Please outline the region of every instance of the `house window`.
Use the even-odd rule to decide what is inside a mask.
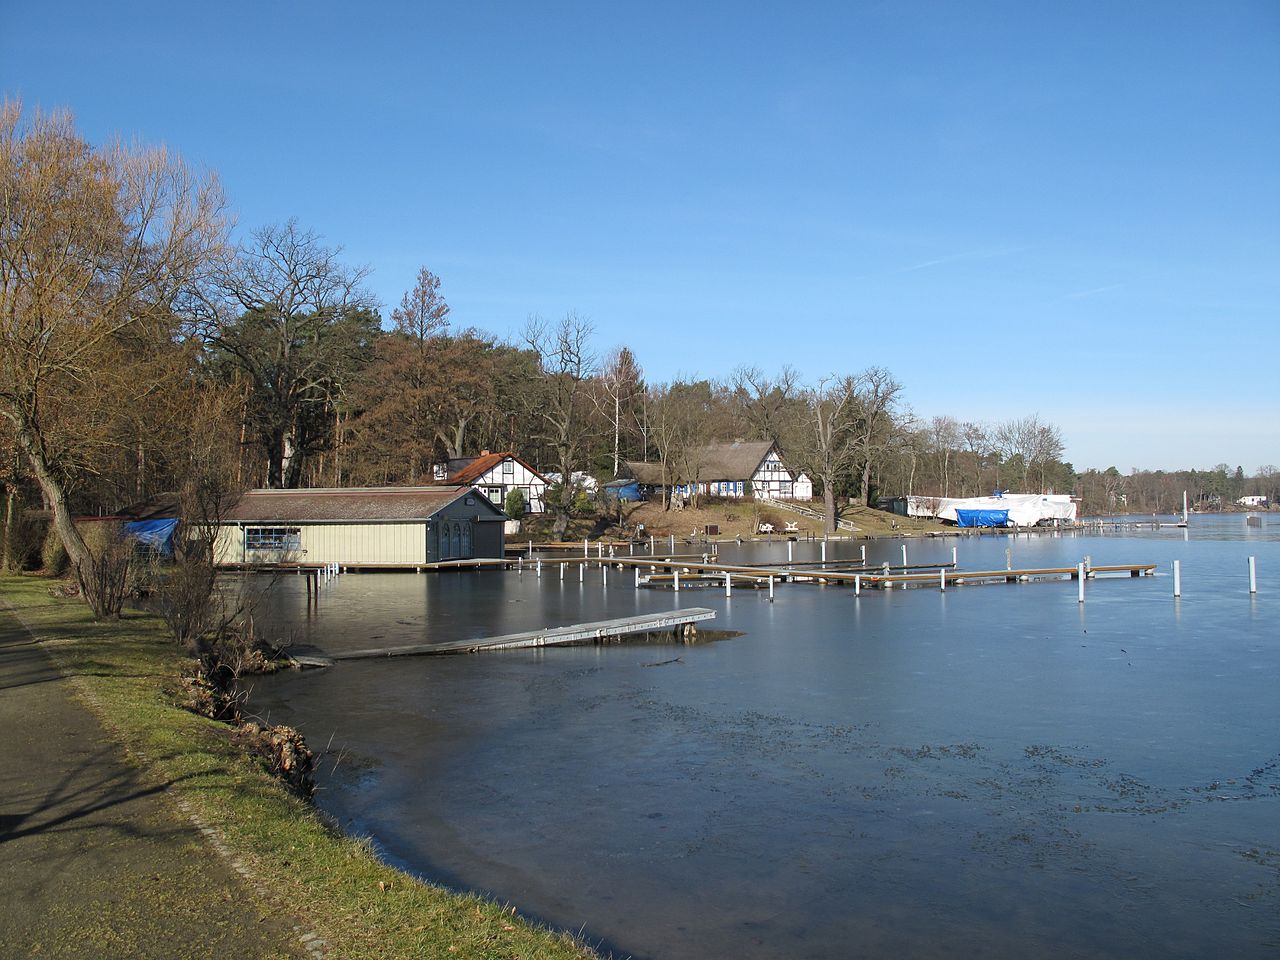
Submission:
[[[286,552],[299,550],[301,546],[300,528],[292,527],[246,527],[244,533],[246,550],[260,550]]]
[[[515,465],[513,461],[508,459],[508,460],[503,461],[502,468],[503,466],[502,472],[504,477],[510,476],[514,476],[514,467]]]
[[[503,487],[499,486],[490,486],[485,489],[485,495],[491,502],[500,507],[504,505],[504,498]]]

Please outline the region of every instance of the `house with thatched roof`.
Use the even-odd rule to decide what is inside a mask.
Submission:
[[[703,445],[678,458],[678,462],[665,466],[661,462],[627,461],[621,471],[651,492],[660,493],[666,488],[678,495],[698,494],[725,497],[763,496],[785,499],[811,499],[812,485],[803,482],[797,490],[797,481],[804,475],[787,467],[776,444],[769,441],[735,442]]]

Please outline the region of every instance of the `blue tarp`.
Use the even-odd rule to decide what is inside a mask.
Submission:
[[[173,536],[179,521],[175,518],[128,522],[124,525],[125,534],[164,557],[173,557]]]
[[[617,482],[612,482],[604,485],[603,490],[605,498],[611,498],[626,502],[642,500],[638,481],[630,481],[625,483]]]
[[[957,525],[961,527],[1007,527],[1009,522],[1009,510],[975,509],[970,510],[956,509]]]

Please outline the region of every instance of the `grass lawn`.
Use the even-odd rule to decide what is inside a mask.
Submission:
[[[190,666],[164,633],[160,620],[132,612],[117,622],[95,623],[82,603],[50,596],[51,582],[40,577],[0,577],[4,597],[73,679],[79,693],[127,750],[171,786],[167,789],[198,821],[215,829],[229,855],[246,867],[267,908],[323,938],[330,958],[581,958],[597,956],[568,936],[525,922],[508,909],[476,896],[457,894],[416,879],[377,861],[367,844],[332,830],[309,804],[295,796],[231,743],[231,728],[178,708],[179,678]]]

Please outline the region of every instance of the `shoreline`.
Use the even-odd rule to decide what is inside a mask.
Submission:
[[[48,589],[55,581],[35,576],[0,576],[4,605],[54,662],[81,701],[131,762],[167,785],[162,792],[195,827],[226,864],[244,878],[262,910],[295,930],[300,957],[462,957],[535,956],[552,960],[598,960],[599,954],[569,933],[552,930],[519,915],[517,908],[477,895],[452,891],[378,859],[373,841],[346,835],[311,802],[302,800],[234,741],[235,727],[199,716],[178,705],[180,681],[189,664],[154,617],[130,611],[120,621],[94,622],[81,602],[51,597]],[[90,919],[90,904],[77,905]]]

